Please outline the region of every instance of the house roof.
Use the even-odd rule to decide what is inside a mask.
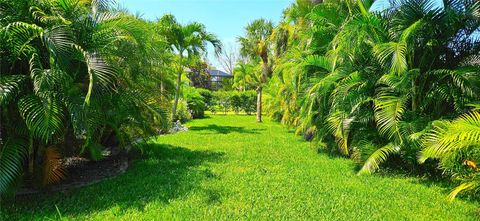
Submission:
[[[228,73],[218,70],[208,70],[209,74],[213,77],[232,77],[232,75]]]

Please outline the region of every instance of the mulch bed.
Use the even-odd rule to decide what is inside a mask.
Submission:
[[[58,192],[90,185],[101,182],[103,180],[123,174],[128,169],[128,158],[126,154],[120,153],[113,154],[109,153],[102,161],[94,161],[80,157],[70,157],[62,160],[62,166],[66,173],[66,179],[57,184],[50,185],[41,189],[35,189],[31,187],[24,187],[19,190],[16,195],[21,196],[49,192]]]

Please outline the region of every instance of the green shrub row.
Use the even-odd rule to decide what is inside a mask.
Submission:
[[[218,91],[212,93],[212,99],[207,109],[214,114],[218,112],[222,112],[225,114],[230,111],[232,111],[238,114],[241,112],[243,112],[249,115],[256,111],[256,93],[253,91],[246,91],[242,92],[234,91]]]
[[[256,111],[256,91],[245,91],[241,92],[235,91],[217,91],[213,92],[206,89],[198,89],[190,87],[183,90],[183,99],[179,103],[178,113],[176,115],[176,119],[183,122],[190,119],[200,118],[204,117],[206,109],[214,114],[218,112],[226,113],[232,111],[238,114],[243,112],[249,115]]]

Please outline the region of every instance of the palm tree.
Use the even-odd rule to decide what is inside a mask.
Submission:
[[[166,15],[158,20],[158,30],[161,35],[163,35],[166,41],[171,48],[178,56],[177,66],[176,87],[174,98],[174,102],[172,110],[172,120],[176,113],[180,94],[181,78],[182,74],[184,71],[186,60],[198,55],[206,51],[207,43],[211,43],[215,49],[216,55],[220,54],[222,47],[221,43],[217,37],[211,33],[207,32],[205,26],[202,24],[195,22],[184,25],[178,23],[173,15]]]
[[[272,72],[271,63],[269,60],[269,56],[271,49],[271,47],[269,39],[273,31],[273,23],[264,19],[259,19],[252,22],[245,27],[246,32],[244,37],[239,37],[238,40],[241,45],[241,55],[249,58],[251,63],[252,62],[256,63],[260,60],[262,64],[262,70],[258,85],[256,89],[257,93],[257,122],[262,122],[262,91],[264,86],[267,82],[268,78],[271,77]]]
[[[237,90],[244,91],[249,89],[254,88],[258,85],[259,81],[259,76],[257,76],[258,71],[257,73],[255,70],[255,66],[251,64],[245,63],[238,63],[236,67],[233,69],[234,81],[233,87],[237,89]]]

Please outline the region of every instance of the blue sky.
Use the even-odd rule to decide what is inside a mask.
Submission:
[[[195,21],[203,23],[207,28],[207,30],[215,34],[227,45],[235,43],[238,36],[242,35],[244,26],[254,19],[261,18],[269,19],[277,23],[281,18],[283,10],[291,4],[294,0],[119,0],[120,5],[132,12],[141,14],[144,19],[153,20],[167,13],[173,14],[179,22],[184,23]],[[211,49],[209,55],[210,63],[220,68]]]

